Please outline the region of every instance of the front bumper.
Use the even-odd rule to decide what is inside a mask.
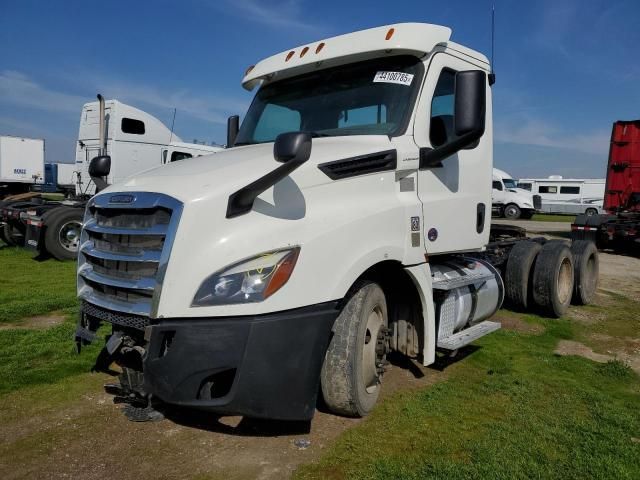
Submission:
[[[314,417],[321,369],[333,324],[339,312],[337,301],[281,312],[256,316],[185,319],[163,319],[145,328],[145,354],[142,360],[144,391],[169,404],[202,409],[225,415],[245,415],[250,417],[286,420],[307,420]]]

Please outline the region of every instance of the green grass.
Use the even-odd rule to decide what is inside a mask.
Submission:
[[[83,347],[82,354],[77,353],[74,341],[74,337],[77,315],[77,308],[65,309],[66,319],[64,323],[47,329],[37,329],[15,328],[0,330],[0,389],[0,394],[5,394],[27,386],[48,384],[52,384],[73,375],[89,372],[102,345],[102,341],[96,341],[93,345]]]
[[[532,315],[522,315],[524,321],[541,323],[546,331],[536,336],[502,330],[477,342],[481,348],[460,362],[450,366],[448,380],[420,391],[399,393],[387,398],[368,419],[355,428],[346,431],[317,463],[301,467],[296,473],[295,478],[412,479],[437,478],[455,479],[568,478],[640,478],[640,384],[638,376],[618,360],[601,365],[579,357],[559,356],[553,353],[558,340],[575,338],[579,333],[579,325],[565,320],[545,320]],[[621,314],[627,311],[628,305],[624,302]],[[616,312],[616,306],[607,308],[609,312]]]
[[[22,249],[0,247],[0,270],[2,274],[2,286],[0,290],[0,395],[31,385],[52,384],[66,377],[89,371],[98,352],[100,341],[86,348],[90,350],[78,356],[73,340],[77,315],[77,305],[75,283],[75,262],[60,262],[53,260],[38,262],[32,259],[32,254]],[[47,329],[20,328],[20,321],[26,317],[50,313],[52,311],[61,311],[65,318],[63,323]]]
[[[33,253],[23,249],[0,246],[0,270],[1,274],[0,303],[0,324],[16,322],[26,317],[48,313],[52,311],[72,307],[77,304],[75,282],[75,262],[60,262],[53,260],[48,260],[41,262],[32,259]]]
[[[531,220],[535,221],[552,222],[562,222],[573,223],[575,219],[575,215],[566,215],[544,214],[534,214]]]

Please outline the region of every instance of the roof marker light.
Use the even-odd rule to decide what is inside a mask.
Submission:
[[[285,62],[289,61],[293,56],[295,53],[295,51],[293,50],[291,51],[287,54],[287,55],[285,59]]]
[[[326,43],[322,42],[316,47],[315,53],[317,54],[324,48],[325,44]]]
[[[390,28],[387,32],[386,37],[385,35],[385,40],[390,40],[393,35],[395,31],[395,29],[394,28]]]
[[[300,54],[300,58],[301,58],[308,52],[309,48],[310,47],[304,47],[301,52]]]

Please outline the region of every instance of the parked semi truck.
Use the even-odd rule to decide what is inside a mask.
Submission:
[[[8,195],[28,192],[31,186],[38,182],[42,182],[44,173],[44,154],[45,144],[43,139],[38,139],[4,135],[0,135],[0,200]]]
[[[185,143],[160,121],[148,113],[115,100],[106,101],[98,94],[98,101],[85,104],[82,110],[74,165],[69,168],[58,166],[58,181],[72,182],[74,192],[62,201],[47,201],[40,198],[16,198],[10,202],[5,202],[2,208],[4,225],[2,237],[7,243],[23,245],[61,260],[76,258],[83,213],[87,201],[96,191],[96,182],[91,177],[89,170],[90,161],[97,156],[110,154],[111,166],[109,175],[97,181],[106,184],[120,181],[134,174],[156,166],[222,150],[222,147]],[[46,190],[46,184],[38,187]]]
[[[532,195],[532,193],[518,186],[518,182],[505,171],[494,168],[492,178],[492,211],[494,215],[512,220],[521,218],[525,219],[529,219],[533,216],[535,212],[541,208],[541,199],[539,195]]]
[[[265,59],[248,69],[241,83],[247,89],[259,88],[238,130],[238,117],[230,117],[225,152],[145,172],[98,193],[87,205],[81,234],[77,282],[81,311],[76,337],[78,345],[94,340],[101,323],[113,327],[94,369],[108,371],[114,361],[123,369],[120,382],[106,386],[135,421],[159,417],[163,405],[174,404],[218,413],[303,421],[313,416],[319,391],[330,411],[360,417],[373,409],[379,396],[389,350],[420,359],[425,366],[434,362],[438,351],[452,352],[501,327],[489,319],[506,299],[515,308],[537,308],[551,316],[562,316],[570,302],[589,303],[597,280],[597,252],[590,242],[531,241],[516,227],[491,228],[492,114],[490,65],[485,56],[450,40],[451,30],[443,26],[409,23],[363,30],[297,47]],[[108,163],[98,158],[92,164],[93,175],[107,176]]]
[[[640,252],[640,120],[632,121],[616,121],[613,125],[606,175],[606,181],[604,201],[604,209],[606,213],[595,215],[578,215],[572,226],[572,239],[589,239],[595,241],[599,248],[609,248],[625,251]]]

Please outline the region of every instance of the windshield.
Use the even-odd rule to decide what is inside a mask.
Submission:
[[[418,58],[411,56],[395,56],[386,58],[370,60],[314,72],[269,84],[259,90],[250,107],[239,131],[235,145],[271,142],[281,133],[295,131],[306,131],[318,136],[369,135],[398,135],[405,130],[420,83],[423,70],[422,64]]]
[[[503,179],[503,182],[505,186],[507,189],[511,189],[518,188],[517,181],[513,179]]]

